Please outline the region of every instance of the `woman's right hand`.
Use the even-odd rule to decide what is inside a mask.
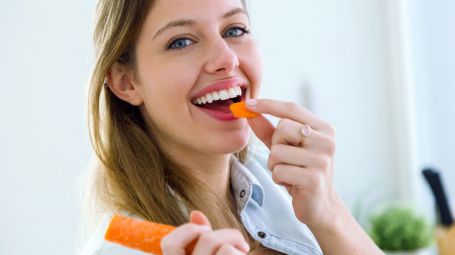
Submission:
[[[188,248],[193,247],[191,255],[226,255],[247,254],[249,251],[249,246],[240,231],[233,229],[228,229],[212,230],[210,222],[202,212],[197,211],[193,211],[190,216],[190,222],[182,225],[178,227],[164,238],[161,240],[161,247],[164,255],[185,255]]]

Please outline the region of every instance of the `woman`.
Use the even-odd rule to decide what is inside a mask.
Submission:
[[[197,242],[192,254],[321,254],[321,250],[326,254],[382,254],[358,225],[333,188],[332,173],[335,148],[333,127],[295,104],[267,99],[256,99],[261,81],[261,62],[255,42],[250,33],[250,25],[244,2],[240,0],[161,0],[155,1],[99,0],[95,33],[96,61],[90,88],[90,112],[92,142],[100,163],[96,169],[94,186],[98,206],[103,205],[106,211],[123,213],[136,217],[179,227],[165,238],[161,243],[164,254],[185,254],[185,249],[191,242]],[[85,250],[85,254],[140,254],[102,241],[106,226],[102,223]],[[249,109],[262,115],[251,119],[235,119],[227,106],[238,100],[246,101]],[[251,130],[271,151],[266,157],[246,152]],[[262,114],[270,114],[281,119],[276,129]]]

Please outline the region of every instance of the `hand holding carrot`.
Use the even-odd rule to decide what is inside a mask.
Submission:
[[[190,222],[179,227],[176,227],[118,215],[114,215],[105,234],[105,240],[130,248],[157,255],[182,255],[189,254],[206,255],[245,254],[249,251],[249,247],[238,230],[228,229],[213,231],[209,222],[205,215],[198,211],[193,211],[190,216]]]
[[[281,118],[276,128],[262,115],[247,119],[253,131],[268,147],[270,151],[268,166],[272,173],[273,180],[278,184],[285,186],[292,197],[292,204],[296,217],[302,222],[308,225],[317,239],[324,254],[383,254],[352,216],[348,209],[338,195],[333,186],[333,162],[335,151],[335,131],[331,125],[321,120],[307,110],[293,103],[264,99],[258,99],[246,103],[249,111],[268,114]]]
[[[334,128],[329,124],[319,119],[309,111],[293,103],[279,101],[267,99],[256,99],[246,101],[246,106],[250,111],[275,116],[281,119],[276,128],[262,115],[255,118],[249,118],[248,121],[253,131],[257,136],[270,150],[268,166],[272,173],[272,177],[275,182],[286,187],[292,197],[292,203],[295,214],[298,219],[308,225],[321,227],[333,223],[338,210],[342,203],[333,187],[333,161],[335,150]]]
[[[239,254],[247,254],[249,250],[249,247],[242,234],[238,230],[230,229],[212,230],[210,223],[204,214],[198,211],[193,211],[190,216],[190,222],[177,228],[164,238],[160,244],[164,255],[185,255],[187,247],[194,244],[193,252],[190,254],[199,255],[226,255],[230,254],[234,255]]]

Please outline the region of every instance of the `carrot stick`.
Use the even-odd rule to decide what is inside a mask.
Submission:
[[[229,106],[230,109],[233,114],[234,117],[239,118],[251,118],[259,116],[259,114],[255,112],[250,111],[247,109],[244,101],[239,102],[235,103],[234,103]]]
[[[161,247],[160,244],[162,239],[168,234],[176,228],[176,227],[168,225],[160,224],[148,221],[144,221],[118,215],[114,215],[105,234],[105,240],[134,249],[153,254],[162,255]],[[192,250],[192,245],[190,245],[189,250]]]

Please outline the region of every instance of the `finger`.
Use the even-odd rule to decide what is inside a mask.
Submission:
[[[304,137],[303,140],[303,147],[307,148],[314,152],[315,153],[323,154],[329,157],[333,157],[335,155],[336,149],[336,145],[335,138],[324,133],[317,131],[312,131],[310,136],[308,137]]]
[[[281,119],[274,134],[272,136],[272,140],[271,145],[273,146],[277,144],[291,145],[306,148],[316,153],[322,153],[330,156],[334,156],[336,148],[335,139],[323,133],[318,131],[312,130],[310,136],[305,136],[302,134],[305,125],[303,125],[292,120],[286,119]]]
[[[192,211],[190,215],[190,223],[207,226],[211,229],[211,225],[208,219],[202,212],[195,210],[196,211]]]
[[[272,180],[276,183],[283,186],[287,187],[289,193],[293,193],[292,192],[295,188],[300,189],[314,189],[322,185],[324,176],[318,171],[312,171],[311,169],[294,166],[292,165],[279,164],[274,167],[272,174]]]
[[[188,223],[177,228],[167,235],[162,239],[160,244],[162,250],[164,254],[186,254],[185,249],[202,234],[211,231],[211,229],[204,225],[200,225]]]
[[[249,250],[249,246],[244,239],[243,235],[238,230],[232,229],[222,229],[215,231],[207,232],[201,235],[193,251],[193,254],[204,255],[211,255],[215,253],[223,244],[228,244],[234,247],[243,252],[247,253]]]
[[[248,118],[247,120],[252,130],[259,139],[270,149],[271,145],[272,136],[275,131],[275,128],[273,124],[262,115],[257,116],[259,117],[252,118]]]
[[[324,131],[329,131],[329,125],[323,121],[317,118],[313,113],[306,109],[292,102],[285,102],[269,99],[255,99],[251,100],[247,100],[246,105],[249,110],[259,113],[263,113],[268,114],[275,116],[279,118],[284,118],[291,119],[297,122],[310,125],[314,129]]]
[[[323,161],[325,161],[325,156],[317,154],[311,151],[306,148],[296,147],[288,145],[278,144],[274,144],[271,149],[268,160],[268,169],[273,170],[274,166],[278,164],[284,164],[297,166],[302,167],[310,167],[321,168],[325,166]]]
[[[297,146],[301,146],[304,139],[303,133],[302,135],[302,130],[305,125],[304,125],[293,120],[284,118],[280,120],[277,126],[276,130],[273,135],[271,143],[272,145],[277,144],[287,144]]]
[[[241,252],[241,251],[228,244],[223,244],[220,249],[216,252],[216,255],[237,255],[246,254],[245,252]]]

